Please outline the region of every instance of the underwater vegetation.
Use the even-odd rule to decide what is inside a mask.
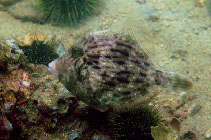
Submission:
[[[75,24],[77,23],[88,16],[93,15],[99,12],[102,5],[102,0],[39,0],[39,5],[42,10],[43,10],[44,14],[44,22],[49,22],[57,24],[61,23],[68,24]]]
[[[59,45],[54,41],[52,40],[47,42],[38,40],[34,40],[30,46],[25,45],[23,46],[19,46],[23,51],[25,56],[27,57],[27,62],[30,63],[39,64],[48,65],[48,63],[60,56],[56,53],[56,45]]]

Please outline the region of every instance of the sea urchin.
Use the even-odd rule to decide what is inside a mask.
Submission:
[[[27,61],[30,63],[39,64],[48,65],[48,63],[55,59],[59,57],[59,56],[56,51],[56,48],[57,42],[56,42],[53,40],[45,42],[45,41],[34,40],[31,45],[32,46],[25,45],[23,46],[19,45],[19,46],[23,51],[25,56],[27,56]]]
[[[135,140],[139,139],[144,140],[153,140],[153,139],[150,132],[151,132],[151,126],[156,126],[161,122],[161,118],[159,114],[158,109],[153,106],[145,105],[143,105],[139,107],[135,107],[134,109],[130,110],[131,109],[126,110],[123,112],[117,112],[111,113],[110,118],[110,124],[109,122],[110,130],[111,134],[114,139],[126,140]]]
[[[102,4],[102,0],[39,0],[39,5],[42,10],[44,14],[44,21],[50,22],[56,24],[60,23],[71,24],[75,24],[79,22],[82,19],[90,15],[96,14],[98,10],[99,11]]]

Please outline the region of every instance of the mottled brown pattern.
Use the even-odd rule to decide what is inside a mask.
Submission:
[[[94,36],[89,36],[80,43],[74,45],[65,56],[55,61],[56,68],[55,68],[58,73],[58,76],[60,80],[65,86],[69,91],[81,100],[90,105],[102,111],[106,111],[110,108],[120,108],[125,105],[129,105],[133,103],[138,99],[142,99],[148,93],[148,89],[154,85],[159,85],[163,82],[162,77],[162,72],[155,69],[146,54],[135,41],[130,38],[130,36],[115,34],[117,35],[109,36],[102,35]]]

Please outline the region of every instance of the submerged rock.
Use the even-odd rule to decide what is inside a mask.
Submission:
[[[0,11],[5,11],[7,9],[2,5],[0,3]]]
[[[154,140],[178,140],[179,137],[178,136],[172,129],[170,129],[162,124],[159,125],[155,127],[152,127],[151,130],[152,138],[153,136]]]
[[[37,0],[24,0],[22,1],[17,3],[13,5],[8,8],[8,12],[14,17],[18,19],[20,19],[24,21],[25,20],[29,20],[35,22],[42,22],[43,20],[42,21],[43,16],[42,12],[36,7],[37,3]]]
[[[204,135],[205,135],[206,138],[211,138],[211,128],[207,129],[207,130]]]

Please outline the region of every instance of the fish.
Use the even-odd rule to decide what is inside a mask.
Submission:
[[[78,99],[90,106],[102,112],[118,108],[120,109],[129,106],[138,100],[142,101],[149,93],[149,89],[156,85],[170,88],[174,90],[180,89],[185,90],[189,89],[193,86],[191,80],[185,76],[174,72],[162,71],[156,69],[149,57],[137,42],[131,35],[126,35],[122,33],[115,33],[110,35],[99,34],[89,35],[85,37],[80,41],[73,45],[63,56],[58,58],[50,63],[48,70],[59,79],[60,82]]]

